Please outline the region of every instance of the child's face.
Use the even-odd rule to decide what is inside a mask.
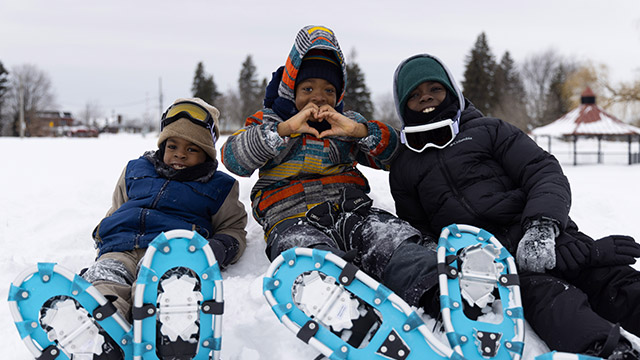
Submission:
[[[206,153],[198,146],[184,139],[177,137],[171,137],[167,139],[164,153],[163,162],[177,170],[183,169],[203,163],[206,159]]]
[[[432,111],[444,101],[447,93],[445,87],[438,82],[426,81],[417,86],[410,94],[407,103],[407,107],[411,110],[418,112],[423,112],[427,113]]]
[[[295,92],[295,102],[296,108],[300,111],[309,103],[313,103],[318,106],[321,106],[326,104],[335,107],[337,100],[337,93],[336,89],[332,84],[325,80],[320,78],[310,78],[298,83]]]

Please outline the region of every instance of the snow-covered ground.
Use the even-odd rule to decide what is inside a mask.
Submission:
[[[112,194],[116,181],[127,161],[140,155],[146,150],[156,149],[156,135],[126,135],[104,135],[96,139],[52,138],[30,138],[24,139],[0,137],[0,146],[4,167],[0,180],[0,330],[0,348],[4,349],[4,358],[23,360],[32,359],[14,327],[7,303],[9,285],[20,272],[38,262],[56,262],[76,272],[92,263],[96,255],[90,233],[109,208]],[[225,301],[222,359],[229,360],[313,359],[317,354],[313,348],[304,344],[278,322],[262,295],[262,275],[269,265],[265,255],[262,230],[251,217],[248,227],[248,248],[241,260],[223,273]],[[640,165],[609,165],[605,160],[605,165],[585,165],[574,167],[568,162],[563,166],[573,188],[572,217],[587,234],[597,238],[613,233],[629,234],[640,240],[637,210],[640,199]],[[386,173],[363,168],[372,185],[375,206],[394,212],[394,204],[389,192]],[[548,349],[527,326],[524,360],[530,360]],[[249,178],[240,178],[240,194],[246,210],[250,210],[249,192],[258,175]],[[558,145],[555,149],[566,149],[568,145]]]

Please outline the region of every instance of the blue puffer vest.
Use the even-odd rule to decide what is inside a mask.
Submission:
[[[110,216],[103,219],[92,233],[100,254],[116,251],[125,251],[141,248],[146,248],[153,239],[162,232],[177,229],[195,230],[205,238],[213,236],[211,218],[219,210],[231,189],[235,181],[232,177],[222,172],[216,171],[212,178],[206,183],[194,181],[180,182],[161,177],[155,170],[154,165],[143,157],[128,162],[125,175],[128,200]]]

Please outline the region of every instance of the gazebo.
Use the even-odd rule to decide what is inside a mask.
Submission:
[[[628,144],[628,164],[632,164],[639,163],[639,153],[632,153],[632,142],[635,137],[637,139],[640,147],[640,128],[625,123],[596,105],[595,96],[591,89],[587,87],[581,96],[581,105],[571,111],[553,122],[549,124],[535,129],[530,132],[534,137],[541,136],[547,136],[549,140],[548,151],[551,152],[551,137],[558,137],[573,141],[573,164],[577,166],[577,142],[578,138],[597,138],[598,142],[597,157],[598,163],[602,163],[602,154],[601,142],[603,138],[627,138]]]

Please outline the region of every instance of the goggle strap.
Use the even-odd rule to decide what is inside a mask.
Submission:
[[[454,136],[458,134],[459,132],[459,122],[461,115],[461,111],[460,108],[457,112],[456,116],[454,119],[453,124]]]

